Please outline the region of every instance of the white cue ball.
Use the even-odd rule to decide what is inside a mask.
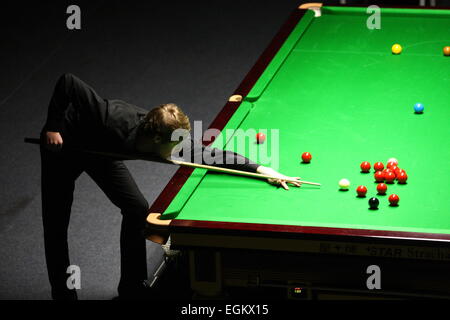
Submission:
[[[396,163],[394,164],[397,165],[398,165],[398,160],[395,158],[390,158],[387,162],[387,163],[392,162]]]
[[[344,190],[348,189],[350,185],[350,181],[347,179],[341,179],[339,182],[339,187]]]

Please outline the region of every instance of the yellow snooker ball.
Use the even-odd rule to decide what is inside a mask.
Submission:
[[[397,44],[394,44],[392,47],[392,53],[395,54],[400,54],[402,50],[402,49],[401,45]]]

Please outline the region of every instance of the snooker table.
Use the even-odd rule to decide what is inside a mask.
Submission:
[[[421,8],[381,8],[381,29],[368,28],[366,21],[370,15],[365,7],[329,7],[318,4],[304,4],[294,11],[210,126],[220,130],[220,135],[204,138],[204,143],[243,154],[255,161],[275,168],[281,173],[321,183],[321,187],[306,185],[286,191],[261,180],[212,172],[204,169],[180,168],[151,207],[148,220],[154,242],[163,242],[171,234],[171,246],[186,254],[190,270],[192,289],[202,296],[227,294],[240,287],[285,294],[292,298],[325,298],[343,294],[349,297],[450,297],[450,63],[450,57],[444,55],[442,49],[450,43],[450,10]],[[373,172],[363,174],[358,166],[364,161],[385,163],[393,156],[408,174],[407,184],[388,184],[387,196],[377,195]],[[381,273],[381,288],[369,289],[366,282],[371,273],[367,267],[377,265]],[[340,191],[338,185],[340,178],[348,178],[352,182],[348,192]],[[378,210],[369,210],[368,199],[374,195],[381,201]],[[390,207],[387,198],[392,192],[400,196],[399,206]],[[266,132],[267,140],[261,144],[254,143],[254,132]],[[367,197],[358,198],[355,191],[358,185],[368,186]],[[306,151],[314,155],[310,164],[301,163],[301,154]],[[413,107],[418,101],[426,106],[423,114],[416,114]],[[403,46],[402,54],[392,54],[391,47],[396,42]],[[234,140],[243,138],[246,143],[236,146]]]

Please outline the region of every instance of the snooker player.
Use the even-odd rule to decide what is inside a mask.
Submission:
[[[119,297],[127,299],[139,298],[147,292],[145,281],[147,277],[146,254],[146,240],[143,233],[146,223],[149,206],[123,161],[124,160],[74,151],[74,148],[62,148],[63,145],[91,150],[124,154],[146,153],[165,159],[169,158],[178,141],[171,141],[171,133],[177,129],[191,130],[188,117],[175,104],[165,104],[148,111],[120,100],[103,99],[89,86],[72,74],[64,74],[58,80],[48,108],[47,120],[41,132],[41,166],[42,210],[46,261],[53,299],[62,300],[77,300],[76,291],[67,287],[67,269],[70,264],[67,235],[75,182],[82,172],[86,172],[121,211],[122,221],[120,238],[121,260],[121,277],[118,288]],[[270,168],[259,165],[236,153],[205,147],[199,144],[192,143],[190,149],[191,159],[198,159],[194,156],[206,151],[214,156],[226,160],[218,162],[217,166],[233,169],[260,173],[278,177],[268,182],[288,189],[285,179],[294,179],[283,175]]]

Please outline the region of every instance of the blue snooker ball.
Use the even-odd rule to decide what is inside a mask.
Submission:
[[[424,107],[422,103],[416,103],[414,106],[415,113],[423,113]]]

